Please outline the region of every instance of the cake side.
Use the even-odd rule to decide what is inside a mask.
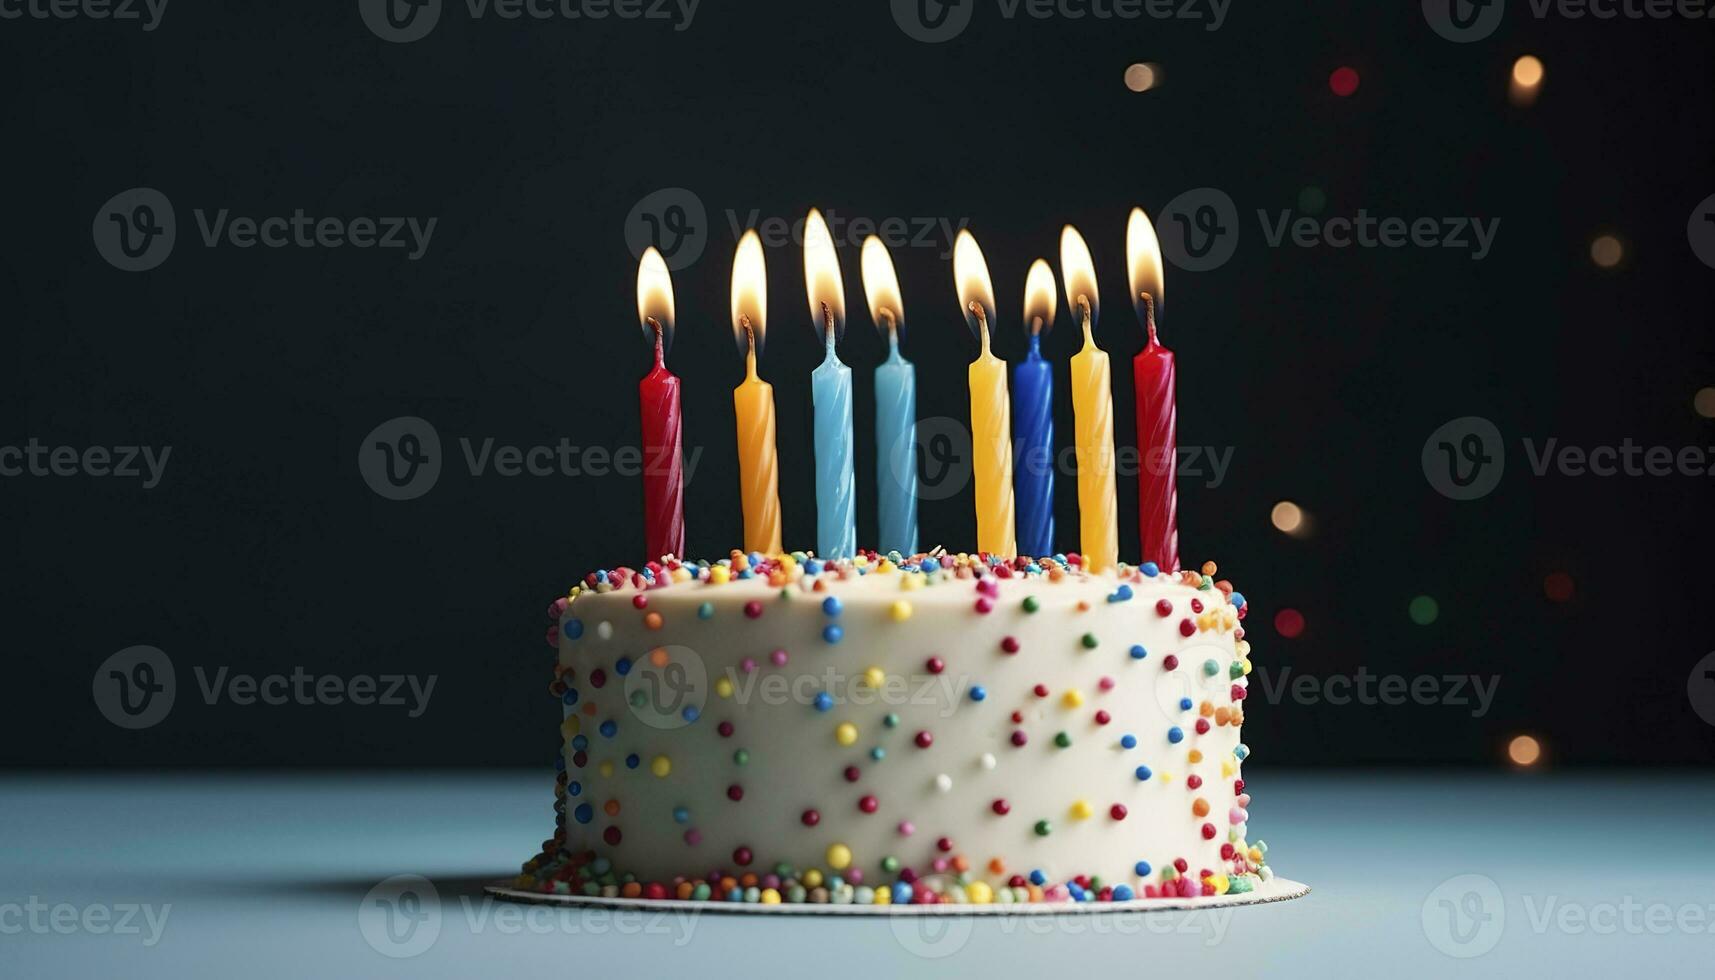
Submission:
[[[556,804],[560,827],[518,885],[548,892],[763,901],[965,902],[1183,897],[1246,891],[1267,874],[1263,845],[1249,843],[1240,736],[1250,654],[1241,624],[1245,600],[1213,571],[1158,574],[1149,565],[1096,575],[1065,558],[994,564],[975,556],[863,557],[826,564],[804,554],[767,560],[738,554],[715,564],[664,564],[594,573],[550,610],[558,656],[551,692],[562,701],[564,748]]]

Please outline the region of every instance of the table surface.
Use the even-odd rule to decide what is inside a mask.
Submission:
[[[1256,766],[1253,831],[1269,842],[1277,871],[1314,888],[1307,898],[1272,905],[1204,912],[910,920],[627,913],[514,905],[485,898],[480,885],[511,873],[552,828],[550,777],[532,772],[0,776],[0,975],[23,977],[464,977],[500,966],[519,977],[736,975],[739,970],[807,969],[813,977],[969,975],[1006,976],[1069,968],[1096,978],[1143,968],[1159,975],[1281,976],[1545,976],[1703,969],[1715,945],[1715,897],[1705,840],[1715,783],[1705,772],[1631,776],[1275,772]],[[380,884],[396,875],[420,875],[432,885]]]

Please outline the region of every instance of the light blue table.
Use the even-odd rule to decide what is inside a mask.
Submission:
[[[197,978],[514,976],[602,978],[803,973],[809,977],[1016,976],[1049,973],[1083,976],[1575,976],[1705,973],[1715,952],[1715,867],[1707,843],[1715,782],[1699,772],[1632,778],[1495,774],[1285,773],[1259,766],[1249,780],[1256,797],[1254,827],[1281,873],[1314,887],[1303,900],[1218,913],[961,919],[939,924],[804,917],[786,919],[559,911],[491,902],[478,885],[511,872],[551,829],[550,786],[546,774],[89,775],[54,777],[12,774],[0,782],[0,976]],[[400,889],[371,891],[383,878],[424,875],[434,887],[399,905]]]

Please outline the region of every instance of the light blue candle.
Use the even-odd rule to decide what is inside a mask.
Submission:
[[[889,357],[875,369],[876,421],[878,464],[879,533],[878,550],[884,554],[895,550],[905,557],[916,553],[918,534],[914,365],[902,357],[899,350],[897,326],[888,315]]]
[[[817,532],[817,552],[823,558],[848,558],[856,555],[855,511],[855,484],[853,451],[852,371],[838,358],[835,347],[836,332],[830,322],[825,331],[826,359],[812,372],[816,476]]]

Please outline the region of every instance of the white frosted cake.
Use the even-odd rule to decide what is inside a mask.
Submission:
[[[996,562],[967,555],[868,556],[825,563],[803,553],[770,558],[738,553],[715,563],[665,562],[593,573],[550,607],[549,641],[558,651],[550,692],[564,705],[556,831],[514,886],[546,894],[765,903],[970,904],[1188,898],[1252,892],[1271,877],[1261,841],[1250,842],[1241,735],[1250,650],[1242,626],[1246,601],[1207,564],[1201,571],[1159,572],[1151,565],[1086,574],[1076,556]]]

